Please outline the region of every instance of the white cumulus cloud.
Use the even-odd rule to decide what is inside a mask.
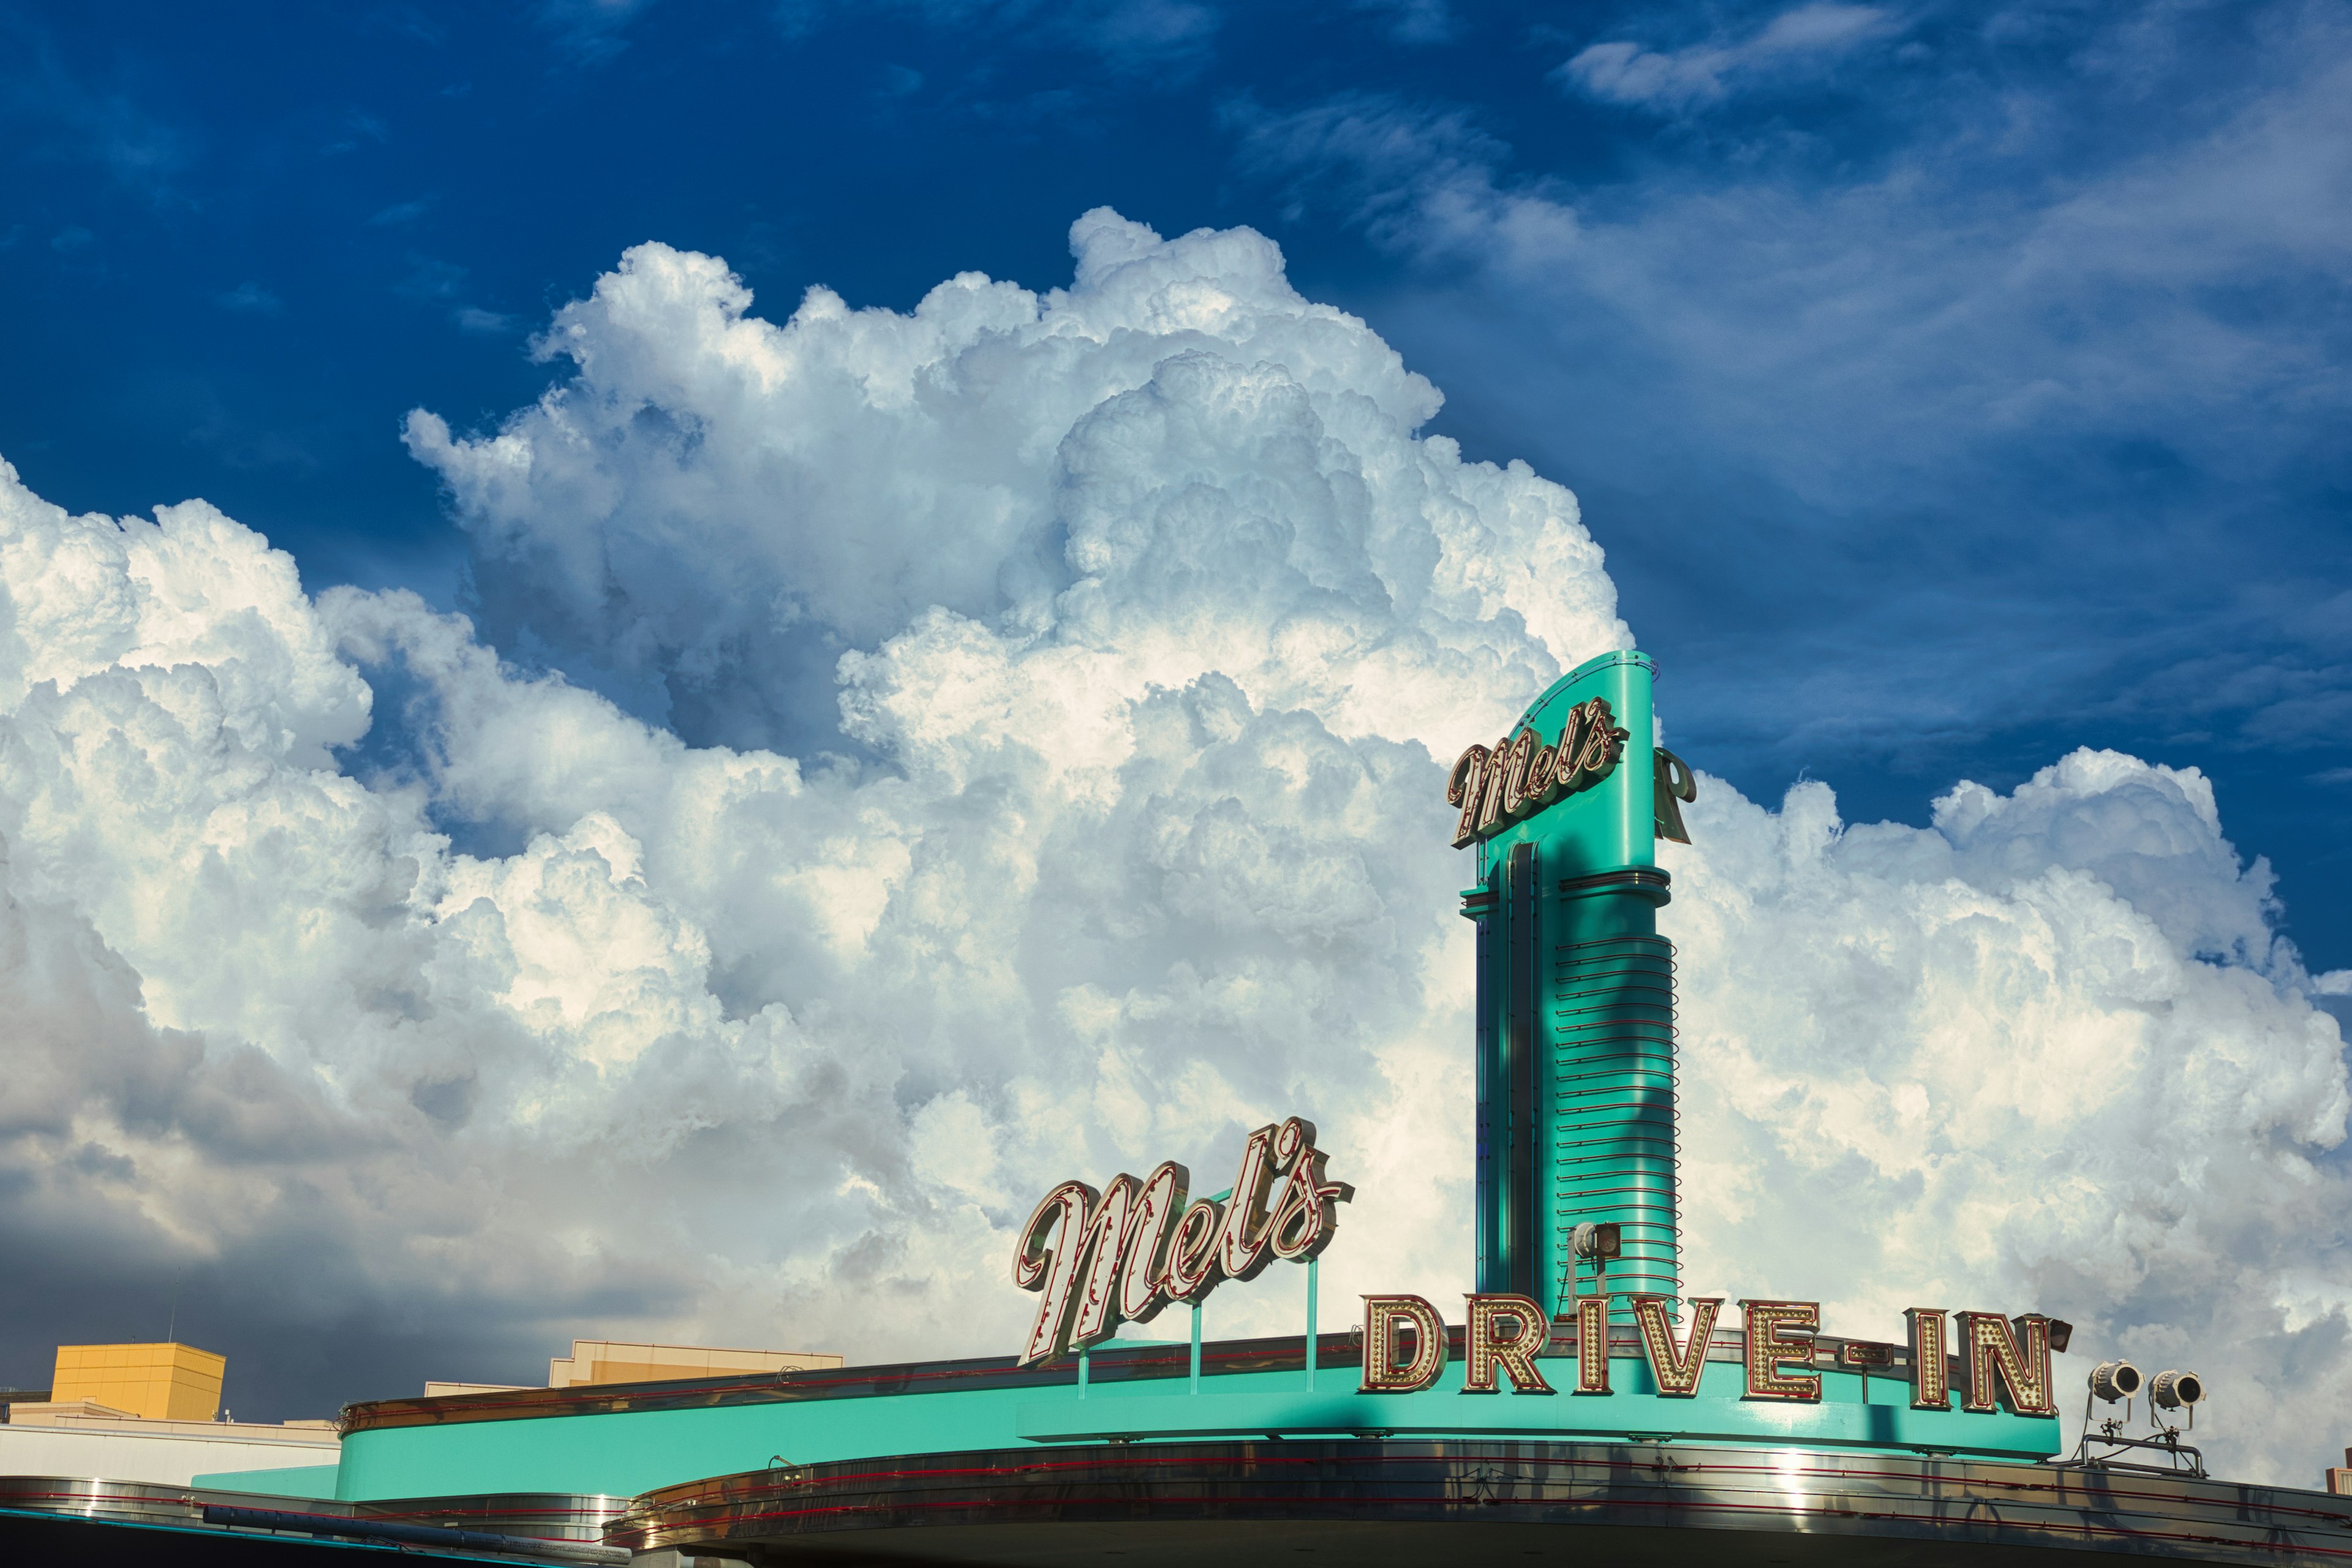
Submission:
[[[1295,293],[1272,244],[1246,230],[1163,238],[1104,211],[1075,226],[1076,279],[1047,294],[965,275],[901,315],[814,291],[778,325],[715,258],[640,246],[541,339],[567,369],[539,402],[474,435],[420,411],[408,427],[475,539],[488,627],[397,593],[302,593],[290,559],[199,502],[143,521],[71,517],[0,478],[0,994],[17,1026],[0,1108],[1,1240],[56,1294],[194,1277],[253,1362],[331,1335],[376,1344],[371,1375],[517,1376],[572,1332],[645,1332],[899,1356],[1003,1349],[1030,1305],[1004,1281],[1008,1235],[1047,1182],[1183,1158],[1213,1191],[1248,1126],[1291,1111],[1315,1117],[1357,1199],[1328,1264],[1327,1327],[1354,1291],[1467,1285],[1470,928],[1455,916],[1442,763],[1576,661],[1631,640],[1572,495],[1523,466],[1476,465],[1421,428],[1438,399],[1364,323]],[[2078,752],[2007,795],[1961,784],[1926,828],[1843,825],[1818,784],[1769,810],[1707,781],[1666,920],[1682,950],[1693,1281],[1826,1298],[1838,1328],[1889,1335],[1906,1304],[2056,1311],[2094,1348],[2194,1363],[2216,1381],[2216,1445],[2242,1468],[2303,1479],[2346,1392],[2342,1040],[2275,925],[2264,867],[2241,865],[2198,773]],[[1213,1331],[1276,1331],[1296,1320],[1298,1292],[1280,1275],[1217,1299]],[[16,1285],[2,1299],[22,1341],[65,1331]],[[399,1394],[289,1372],[281,1397]],[[370,726],[392,734],[407,764],[354,773]],[[578,680],[500,658],[526,645]]]
[[[1411,437],[1439,395],[1361,322],[1294,292],[1273,244],[1244,229],[1167,241],[1103,211],[1075,226],[1076,284],[1044,295],[968,273],[938,287],[909,314],[860,309],[816,288],[781,327],[750,312],[750,293],[716,259],[646,244],[557,318],[541,345],[577,373],[492,435],[458,439],[429,411],[410,416],[410,448],[446,478],[481,558],[492,626],[529,632],[613,672],[625,694],[695,732],[784,742],[835,728],[839,654],[872,649],[935,608],[1018,635],[1046,630],[1118,658],[1128,677],[1177,685],[1206,668],[1228,670],[1261,702],[1328,707],[1349,730],[1435,737],[1467,694],[1500,712],[1559,667],[1559,648],[1612,646],[1625,634],[1569,492],[1524,468],[1463,464],[1450,441]]]
[[[2201,1372],[2227,1400],[2206,1413],[2220,1449],[2300,1485],[2321,1457],[2291,1435],[2299,1420],[2316,1430],[2352,1382],[2342,1309],[2352,1289],[2344,1247],[2346,1083],[2342,1037],[2289,945],[2273,934],[2266,866],[2242,867],[2221,834],[2209,784],[2198,773],[2081,750],[2004,796],[1966,783],[1937,802],[1930,827],[1841,824],[1826,785],[1800,784],[1774,815],[1717,788],[1690,812],[1696,846],[1674,857],[1677,896],[1665,921],[1677,936],[1684,990],[1686,1175],[1693,1248],[1715,1285],[1832,1299],[1831,1315],[1895,1324],[1906,1305],[1986,1308],[2029,1299],[2078,1323],[2077,1349]]]

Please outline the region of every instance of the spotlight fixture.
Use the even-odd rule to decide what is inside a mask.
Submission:
[[[2158,1373],[2150,1385],[2150,1395],[2154,1404],[2168,1409],[2186,1409],[2200,1402],[2206,1396],[2201,1379],[2194,1372],[2168,1371]]]
[[[1583,1222],[1576,1224],[1570,1235],[1570,1258],[1563,1260],[1562,1298],[1570,1300],[1580,1293],[1574,1274],[1577,1262],[1590,1262],[1593,1268],[1595,1296],[1607,1296],[1606,1271],[1610,1260],[1622,1255],[1621,1225],[1613,1222]]]
[[[2089,1386],[2095,1398],[2109,1403],[2129,1399],[2137,1394],[2143,1385],[2143,1377],[2138,1369],[2127,1361],[2116,1360],[2101,1363],[2090,1374]]]
[[[2048,1343],[2053,1352],[2064,1353],[2069,1348],[2073,1325],[2065,1321],[2052,1319],[2047,1323]]]
[[[2205,1395],[2201,1380],[2193,1373],[2167,1371],[2150,1384],[2136,1365],[2116,1358],[2099,1363],[2089,1375],[2082,1438],[2072,1459],[2065,1463],[2158,1474],[2179,1474],[2204,1479],[2205,1472],[2201,1451],[2180,1441],[2181,1428],[2167,1425],[2156,1408],[2179,1409],[2192,1406]],[[2133,1397],[2144,1390],[2152,1394],[2148,1415],[2155,1430],[2148,1436],[2127,1436]],[[2124,1412],[2093,1420],[2096,1403],[2125,1404]],[[2144,1459],[2126,1459],[2124,1455],[2156,1457]],[[2193,1409],[2187,1425],[2193,1426]]]

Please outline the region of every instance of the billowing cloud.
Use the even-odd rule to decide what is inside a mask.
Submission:
[[[1076,280],[1045,295],[967,275],[899,315],[814,292],[776,325],[715,258],[639,247],[542,340],[570,367],[539,403],[474,436],[416,414],[410,444],[448,480],[499,638],[403,593],[303,595],[289,559],[199,502],[142,521],[72,517],[0,479],[1,986],[22,1041],[0,1123],[1,1240],[58,1291],[107,1279],[121,1300],[193,1277],[234,1358],[353,1354],[280,1379],[279,1401],[397,1394],[418,1375],[518,1376],[571,1332],[646,1332],[895,1356],[1006,1346],[1028,1304],[1003,1281],[1008,1234],[1046,1182],[1183,1157],[1213,1189],[1248,1125],[1289,1111],[1314,1116],[1359,1198],[1328,1263],[1328,1323],[1358,1289],[1462,1289],[1467,1272],[1469,928],[1454,915],[1441,763],[1577,660],[1630,641],[1573,496],[1524,467],[1475,464],[1421,429],[1438,399],[1363,322],[1297,295],[1272,245],[1247,230],[1162,238],[1105,212],[1075,226]],[[2299,1478],[2316,1459],[2297,1436],[2345,1394],[2341,1038],[2275,925],[2264,868],[2240,864],[2199,775],[2086,752],[2005,796],[1963,784],[1925,829],[1842,826],[1820,784],[1768,811],[1708,781],[1668,918],[1682,946],[1694,1280],[1825,1298],[1842,1327],[1887,1334],[1902,1304],[2044,1308],[2077,1321],[2084,1345],[2193,1359],[2225,1390],[2311,1417],[2220,1426],[2238,1465]],[[1274,1331],[1299,1310],[1280,1277],[1217,1299],[1213,1331]],[[5,1304],[19,1352],[68,1330],[20,1283]]]
[[[1987,1307],[2030,1299],[2077,1322],[2080,1350],[2200,1371],[2228,1400],[2207,1412],[2213,1440],[2232,1459],[2304,1485],[2321,1456],[2281,1436],[2343,1397],[2352,1376],[2342,1307],[2352,1289],[2343,1245],[2347,1098],[2342,1037],[2289,945],[2274,936],[2267,866],[2240,866],[2200,774],[2082,750],[2004,796],[1966,783],[1937,802],[1930,827],[1841,824],[1826,785],[1800,784],[1773,815],[1720,789],[1698,802],[1667,921],[1678,939],[1685,1005],[1686,1197],[1694,1249],[1710,1285],[1836,1299],[1838,1313],[1889,1324],[1905,1306]]]
[[[939,286],[909,314],[853,309],[816,288],[782,327],[749,313],[750,293],[714,258],[642,245],[586,299],[560,310],[541,352],[572,360],[577,374],[493,435],[461,440],[428,411],[409,416],[410,448],[446,479],[478,552],[491,627],[608,668],[624,692],[692,735],[793,742],[837,730],[836,662],[872,651],[935,608],[1026,643],[1042,634],[1115,660],[1122,690],[1226,670],[1260,703],[1328,711],[1347,729],[1443,741],[1467,694],[1499,713],[1560,668],[1558,651],[1622,641],[1611,589],[1567,491],[1525,469],[1462,464],[1451,441],[1411,438],[1440,398],[1362,323],[1293,291],[1273,245],[1246,229],[1168,241],[1101,211],[1075,226],[1076,284],[1045,295],[969,273]]]

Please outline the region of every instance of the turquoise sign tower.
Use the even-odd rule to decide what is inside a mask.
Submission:
[[[1476,854],[1476,885],[1464,892],[1462,912],[1476,924],[1476,1289],[1528,1295],[1556,1316],[1572,1314],[1574,1297],[1604,1294],[1620,1321],[1633,1295],[1678,1296],[1674,949],[1656,931],[1656,910],[1669,900],[1669,876],[1656,866],[1657,837],[1685,839],[1677,802],[1696,794],[1681,762],[1652,747],[1654,661],[1625,650],[1587,660],[1545,691],[1495,746],[1472,746],[1454,766],[1447,798],[1461,808],[1454,842]]]

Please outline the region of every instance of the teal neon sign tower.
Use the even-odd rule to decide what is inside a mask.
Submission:
[[[1477,885],[1463,893],[1463,913],[1477,924],[1475,1246],[1477,1289],[1528,1295],[1556,1316],[1574,1311],[1572,1297],[1603,1292],[1621,1319],[1632,1295],[1680,1296],[1676,1176],[1675,970],[1672,944],[1656,931],[1656,910],[1669,900],[1669,877],[1655,865],[1656,837],[1683,837],[1675,797],[1690,798],[1689,774],[1675,759],[1652,750],[1654,662],[1627,650],[1589,659],[1545,691],[1496,748],[1473,747],[1455,766],[1449,798],[1465,808],[1456,843],[1475,844]],[[1578,1258],[1573,1239],[1583,1223],[1617,1225],[1622,1251],[1617,1258]]]

